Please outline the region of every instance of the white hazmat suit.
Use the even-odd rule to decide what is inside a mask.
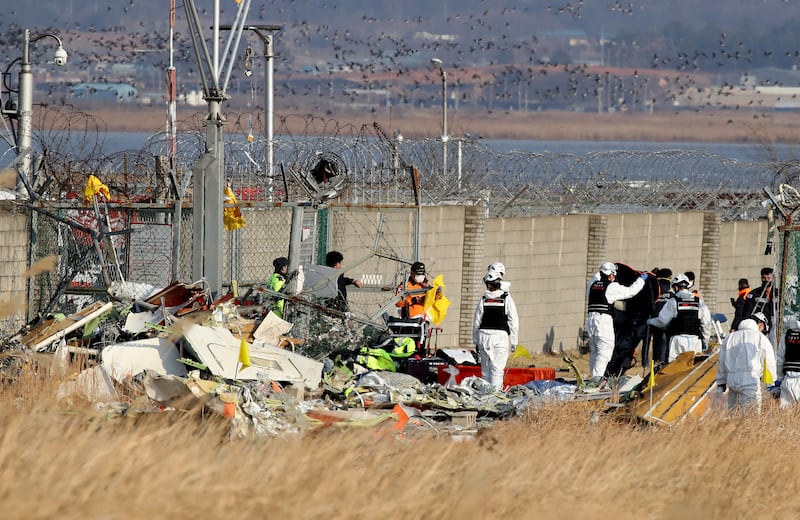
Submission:
[[[780,391],[780,406],[785,409],[795,406],[800,400],[800,371],[792,370],[786,370],[784,364],[786,360],[786,335],[781,340],[778,350],[776,363],[777,367],[777,374],[776,379],[781,380]],[[789,330],[787,335],[800,329],[800,325],[795,318],[790,317],[787,324]]]
[[[674,362],[678,355],[684,352],[692,351],[699,354],[703,349],[703,344],[707,345],[713,326],[710,312],[705,303],[700,299],[699,306],[700,329],[702,337],[691,334],[677,334],[670,337],[668,363]],[[670,298],[662,308],[658,316],[647,320],[648,324],[665,330],[678,314],[678,298],[693,298],[692,294],[688,289],[682,288],[675,294],[675,298]]]
[[[613,318],[611,314],[598,312],[588,312],[586,322],[586,331],[589,337],[590,357],[590,371],[592,379],[599,379],[603,377],[614,350],[615,340]],[[609,283],[605,291],[605,298],[610,306],[617,301],[627,299],[639,293],[644,286],[644,279],[640,276],[629,286],[624,286],[615,281]],[[599,272],[589,283],[587,290],[587,299],[592,285],[596,281],[600,279]]]
[[[728,409],[753,407],[760,412],[762,388],[763,384],[761,380],[765,365],[771,374],[776,374],[776,360],[772,345],[767,337],[759,331],[756,321],[752,319],[745,319],[739,324],[739,328],[726,337],[720,349],[717,369],[716,382],[719,386],[727,385],[728,399]]]
[[[479,354],[482,371],[482,378],[491,384],[496,391],[503,390],[504,371],[510,352],[518,343],[519,320],[515,302],[509,293],[505,297],[505,313],[509,331],[492,329],[482,329],[481,325],[483,320],[485,308],[484,301],[489,300],[497,300],[507,293],[508,284],[507,283],[499,290],[491,291],[487,290],[476,306],[473,322],[473,342]]]

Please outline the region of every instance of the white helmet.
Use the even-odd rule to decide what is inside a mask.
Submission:
[[[685,274],[681,273],[675,276],[672,280],[671,283],[672,286],[678,286],[684,288],[689,288],[690,282],[688,278]]]
[[[499,262],[495,262],[488,266],[486,275],[484,277],[484,282],[502,280],[505,274],[505,265]]]
[[[758,323],[762,323],[765,327],[765,332],[767,332],[769,328],[769,323],[765,315],[761,312],[757,312],[753,314],[749,317],[749,318],[757,322]]]
[[[617,265],[611,262],[604,262],[599,268],[599,272],[607,276],[614,274],[615,276],[617,272]]]

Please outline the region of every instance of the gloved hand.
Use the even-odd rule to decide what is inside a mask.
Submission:
[[[643,280],[646,280],[648,277],[649,276],[648,273],[644,272],[642,272],[639,277]]]
[[[727,387],[727,385],[723,384],[722,385],[718,385],[718,387],[717,388],[720,393],[724,393],[726,391]]]
[[[516,344],[510,344],[510,353],[513,355],[515,353],[516,349]]]

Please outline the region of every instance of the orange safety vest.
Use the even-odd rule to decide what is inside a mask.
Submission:
[[[406,313],[405,318],[415,318],[424,314],[424,307],[425,293],[417,295],[408,295],[395,303],[397,307],[406,309]],[[430,289],[427,278],[424,283],[420,284],[410,280],[403,285],[398,286],[396,294],[400,294],[404,291],[410,291],[422,289]]]

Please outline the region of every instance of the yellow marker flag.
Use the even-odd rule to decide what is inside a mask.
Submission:
[[[249,354],[249,346],[243,336],[241,339],[238,360],[242,367],[243,370],[252,365],[251,364]]]
[[[425,296],[423,307],[425,311],[431,318],[431,322],[435,325],[439,325],[444,318],[450,305],[450,301],[444,296],[443,291],[444,287],[443,276],[440,274],[433,280],[431,289],[428,290]]]
[[[772,375],[769,371],[767,367],[766,359],[764,359],[763,366],[762,378],[762,382],[766,385],[772,385],[774,384],[774,380]]]
[[[526,348],[521,345],[517,345],[514,353],[512,356],[512,360],[519,357],[525,357],[532,358],[532,357],[530,353]]]
[[[233,207],[225,207],[223,210],[223,221],[225,228],[229,231],[245,227],[246,225],[238,205]],[[234,193],[230,186],[226,186],[224,190],[225,200],[225,204],[237,204],[238,202]]]
[[[655,385],[654,366],[654,361],[652,358],[650,361],[650,369],[649,380],[647,386],[647,388],[653,388],[657,385]]]
[[[108,186],[104,185],[95,175],[89,175],[86,186],[83,191],[83,195],[86,200],[89,201],[96,195],[101,194],[108,200],[110,200],[110,194]]]

